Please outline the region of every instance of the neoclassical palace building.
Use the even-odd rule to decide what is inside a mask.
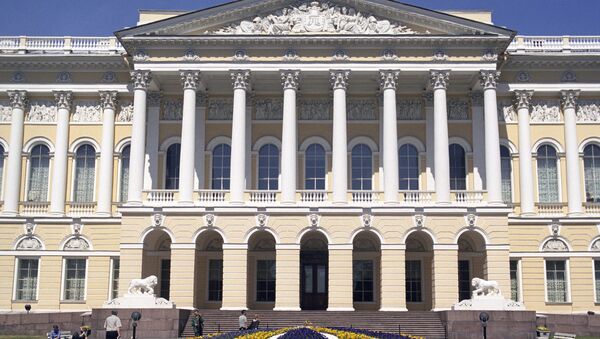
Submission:
[[[444,310],[472,295],[471,278],[497,280],[505,297],[524,303],[528,310],[567,313],[600,309],[600,37],[531,37],[492,24],[490,12],[440,12],[388,0],[329,0],[325,1],[241,0],[192,12],[141,11],[138,24],[107,37],[0,37],[0,271],[0,311],[22,311],[26,303],[38,311],[89,310],[126,293],[130,280],[157,275],[156,295],[173,301],[179,308],[307,310]]]

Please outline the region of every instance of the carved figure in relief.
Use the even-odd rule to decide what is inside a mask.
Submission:
[[[499,284],[495,281],[489,281],[479,278],[472,278],[472,286],[474,287],[473,294],[473,298],[484,296],[492,296],[501,295],[500,293]]]
[[[167,120],[171,121],[178,120],[182,120],[183,112],[183,102],[180,100],[165,100],[163,105],[163,109],[162,120]]]
[[[152,275],[144,279],[133,279],[130,283],[128,290],[128,293],[132,295],[154,295],[154,288],[158,282],[157,276]]]
[[[0,122],[10,122],[12,118],[12,109],[8,103],[2,103],[2,104],[0,107]]]
[[[28,112],[26,120],[32,122],[54,122],[56,118],[57,108],[54,104],[50,102],[41,101],[39,102],[35,102],[31,104],[29,114]]]
[[[420,100],[416,99],[409,99],[405,100],[399,100],[397,104],[397,110],[398,120],[421,120],[422,110],[422,105]]]
[[[577,121],[582,122],[600,122],[600,101],[579,100],[577,107]]]
[[[328,100],[323,100],[316,99],[312,100],[305,100],[301,102],[300,120],[331,120],[331,102]]]
[[[559,106],[557,101],[545,100],[540,100],[533,103],[531,109],[531,122],[561,122],[561,116]]]
[[[132,104],[128,104],[126,105],[121,105],[121,108],[119,113],[117,117],[117,121],[120,122],[130,122],[132,121],[134,109]]]
[[[75,106],[75,112],[73,113],[72,120],[75,122],[97,122],[101,120],[101,109],[100,105],[96,102],[89,102],[85,103],[81,103]]]
[[[559,252],[568,251],[568,248],[565,243],[561,240],[557,239],[551,239],[546,242],[543,247],[543,251],[557,251]]]

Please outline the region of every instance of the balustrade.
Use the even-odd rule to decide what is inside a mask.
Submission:
[[[454,202],[461,204],[473,205],[482,203],[484,200],[484,191],[451,191],[452,195],[454,195]]]
[[[74,216],[84,216],[91,215],[95,214],[96,210],[96,202],[70,202],[69,205],[68,214]]]
[[[352,203],[372,203],[379,202],[379,195],[384,192],[366,191],[362,191],[352,190],[354,191],[349,191],[351,198]]]
[[[226,200],[226,195],[227,191],[221,190],[197,190],[196,193],[198,196],[198,201],[202,203],[210,203],[225,202]]]
[[[21,214],[24,215],[43,215],[48,213],[50,202],[44,201],[46,202],[21,202]]]
[[[407,204],[420,205],[433,204],[433,196],[434,192],[420,191],[400,191],[401,201]]]
[[[145,199],[148,203],[172,203],[176,201],[175,196],[178,190],[151,190],[147,191],[144,191]]]
[[[536,203],[537,213],[538,215],[547,216],[557,216],[564,215],[565,213],[565,207],[568,205],[565,203]]]
[[[253,203],[260,203],[258,204],[267,203],[273,203],[277,201],[277,197],[278,193],[277,191],[257,190],[253,190],[251,191],[246,191],[248,192],[250,196],[249,201]]]
[[[0,37],[0,52],[46,52],[85,53],[108,53],[123,52],[124,50],[119,41],[114,37],[29,37],[25,36],[21,37],[4,36],[6,37]]]
[[[600,203],[584,203],[585,213],[589,215],[596,215],[596,216],[600,215]]]
[[[329,201],[329,192],[325,191],[305,190],[297,192],[300,194],[300,201],[303,203],[321,203]]]
[[[567,53],[583,53],[600,52],[600,36],[517,36],[508,48],[508,52],[525,53],[523,52],[546,53],[554,53],[558,52]]]

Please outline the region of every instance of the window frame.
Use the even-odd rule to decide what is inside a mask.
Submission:
[[[352,259],[352,299],[353,303],[368,304],[373,304],[377,302],[377,294],[378,292],[376,287],[377,283],[376,276],[376,265],[377,261],[373,258],[369,259],[366,258],[362,259]],[[363,288],[357,292],[362,294],[362,300],[355,300],[354,296],[356,292],[354,275],[355,265],[359,262],[366,262],[370,263],[371,267],[370,274],[371,272],[371,280],[370,278],[372,290],[370,291],[371,295],[371,300],[365,300],[365,294],[369,291],[364,288],[364,282],[369,280],[364,279],[364,274],[361,275],[362,280],[361,281]]]
[[[303,181],[303,190],[320,191],[328,191],[328,153],[327,149],[324,145],[320,143],[315,141],[310,143],[303,151]],[[324,189],[309,189],[306,187],[307,177],[307,170],[306,172],[307,167],[306,162],[307,164],[307,152],[309,148],[314,145],[317,145],[321,147],[323,151],[324,159]],[[315,180],[320,180],[318,179],[312,179]]]
[[[90,142],[83,141],[77,145],[77,146],[74,150],[73,155],[71,160],[72,164],[71,173],[71,193],[70,191],[71,202],[80,203],[93,203],[97,201],[96,194],[97,188],[98,170],[99,155],[96,147]],[[81,148],[87,146],[91,147],[94,151],[94,167],[93,186],[92,199],[89,201],[82,201],[80,202],[76,201],[77,184],[77,153]]]
[[[522,259],[520,258],[509,258],[509,266],[511,261],[513,261],[517,263],[516,271],[517,289],[517,294],[518,300],[514,300],[514,301],[521,302],[523,301],[523,289],[522,280],[523,282],[522,275]],[[512,296],[512,288],[511,290],[511,298]],[[510,265],[509,267],[509,272],[510,270]]]
[[[558,305],[572,304],[571,295],[570,269],[569,261],[569,257],[544,257],[544,282],[545,304]],[[566,287],[565,289],[566,297],[564,302],[549,301],[548,285],[547,276],[547,263],[550,261],[563,261],[565,265],[565,281]]]
[[[166,145],[164,152],[163,165],[163,174],[162,178],[163,182],[163,186],[162,187],[166,190],[178,190],[180,182],[179,176],[181,163],[180,164],[181,158],[181,143],[179,139],[175,140]],[[178,162],[178,168],[176,177],[177,183],[176,188],[167,188],[169,163],[168,165],[169,153],[169,149],[175,145],[179,145],[179,156],[177,160]]]
[[[114,267],[115,261],[119,261],[119,278],[116,278],[120,280],[121,272],[120,261],[120,257],[111,257],[110,260],[109,286],[108,295],[108,300],[112,300],[119,297],[119,286],[120,281],[118,280],[117,285],[117,289],[115,292],[114,285],[114,280],[115,282],[114,275],[115,270]],[[116,296],[114,296],[114,295],[116,291]]]
[[[515,199],[515,188],[513,158],[513,153],[512,149],[509,145],[501,143],[500,144],[500,153],[501,155],[501,150],[504,146],[508,152],[509,156],[508,158],[508,162],[510,166],[510,201],[505,201],[505,203],[510,203],[510,204],[514,203]],[[502,155],[500,156],[501,162],[501,181],[502,179]]]
[[[128,170],[130,169],[131,151],[131,143],[127,142],[121,146],[118,153],[119,155],[118,168],[117,197],[117,202],[127,202],[128,198],[128,191],[122,192],[123,186],[124,181],[123,180],[123,151],[127,148],[129,148],[129,157]],[[123,193],[127,194],[127,199],[123,199]],[[129,171],[128,173],[128,180],[129,178]]]
[[[275,142],[271,141],[267,141],[257,146],[256,155],[256,173],[255,177],[256,183],[256,189],[260,191],[270,192],[271,191],[280,191],[281,189],[281,154],[282,150],[279,144]],[[278,151],[277,155],[278,159],[277,164],[278,168],[277,181],[277,189],[270,189],[270,183],[268,189],[264,189],[264,190],[260,188],[260,184],[261,180],[265,180],[269,182],[275,179],[268,176],[268,179],[261,179],[260,173],[261,163],[261,156],[260,154],[262,149],[268,146],[276,147],[274,148]]]
[[[276,303],[276,290],[277,286],[276,267],[276,258],[259,258],[261,257],[255,259],[254,281],[255,285],[255,303]],[[259,282],[259,262],[272,262],[275,275],[273,281],[274,286],[273,293],[273,300],[259,300],[259,286],[258,288]],[[266,291],[266,293],[269,293],[269,289],[261,291]],[[260,281],[271,281],[266,279]]]
[[[357,191],[366,192],[375,191],[375,182],[374,178],[375,174],[374,158],[376,151],[366,142],[361,140],[353,145],[351,145],[348,162],[349,167],[349,175],[348,177],[349,181],[348,186],[350,191]],[[353,184],[354,178],[353,174],[354,168],[353,163],[354,157],[353,153],[355,148],[361,146],[362,146],[369,150],[370,154],[370,160],[371,174],[369,178],[371,189],[365,189],[363,188],[359,189],[354,189]],[[361,187],[365,186],[364,185],[364,181],[368,179],[362,176],[362,172],[363,168],[361,163],[361,178],[360,176]],[[362,154],[361,157],[362,160]]]
[[[221,190],[225,191],[230,189],[231,185],[231,144],[226,142],[221,142],[216,144],[208,150],[210,161],[210,165],[209,186],[211,190]],[[225,188],[217,189],[213,188],[213,182],[215,178],[214,175],[214,170],[215,166],[214,155],[216,149],[222,146],[229,146],[229,176],[228,181],[229,179],[229,188]],[[224,177],[221,177],[220,182],[223,188],[223,181]],[[222,171],[222,166],[221,169]]]
[[[15,303],[21,303],[26,302],[37,303],[39,300],[39,296],[41,272],[42,256],[29,256],[25,255],[23,256],[15,256],[14,269],[13,281],[12,302]],[[38,260],[38,265],[36,282],[35,299],[29,300],[22,299],[17,299],[17,293],[18,287],[17,289],[18,283],[19,277],[18,277],[20,269],[20,260]]]
[[[206,285],[206,303],[223,303],[223,292],[224,272],[223,267],[224,269],[224,262],[223,258],[213,258],[209,257],[205,260],[207,260],[207,264]],[[211,274],[210,276],[211,269],[210,265],[211,261],[220,261],[220,299],[211,299],[211,288],[210,290]]]
[[[535,188],[537,195],[537,203],[550,203],[550,204],[563,202],[562,193],[562,187],[561,158],[560,154],[562,151],[560,147],[554,143],[549,141],[541,141],[537,146],[533,155],[535,162],[536,169],[535,172]],[[556,163],[557,187],[558,185],[557,195],[558,201],[554,202],[540,202],[540,193],[539,186],[540,188],[539,169],[539,159],[538,155],[539,149],[544,146],[552,147],[556,153]]]
[[[406,142],[398,145],[398,173],[399,179],[398,177],[399,189],[401,191],[408,191],[417,192],[421,190],[421,158],[419,148],[418,146],[410,142]],[[400,152],[403,146],[410,146],[414,148],[416,152],[417,166],[417,178],[416,176],[417,188],[415,189],[404,189],[400,188],[402,179],[400,172]],[[410,181],[411,179],[407,179]]]
[[[592,257],[592,278],[594,282],[594,304],[598,305],[599,303],[600,305],[600,294],[598,290],[599,287],[600,289],[600,279],[596,279],[596,262],[598,262],[599,269],[598,272],[600,272],[600,257]]]
[[[61,286],[60,297],[60,303],[83,304],[87,303],[88,282],[89,272],[89,257],[73,256],[64,256],[62,262]],[[84,288],[83,299],[77,300],[65,299],[66,289],[66,285],[67,261],[70,260],[85,260],[86,265],[85,269]]]
[[[586,165],[585,167],[586,159],[586,158],[590,158],[585,156],[585,150],[589,147],[596,147],[600,148],[600,144],[599,144],[595,142],[590,142],[584,145],[581,153],[583,154],[582,158],[583,166],[583,174],[584,194],[585,198],[584,203],[595,203],[600,203],[600,190],[598,193],[597,191],[598,195],[597,197],[598,201],[590,201],[588,202],[587,197],[588,192],[587,188]],[[600,154],[597,158],[595,157],[591,157],[592,158],[595,163],[595,158],[600,164]],[[597,179],[600,181],[600,178]]]
[[[422,259],[420,258],[414,258],[409,260],[405,258],[405,267],[407,264],[407,262],[419,262],[420,286],[420,291],[421,301],[409,301],[407,297],[406,300],[405,298],[407,305],[408,303],[417,305],[422,304],[424,303],[424,299],[423,296],[425,291],[424,290],[424,286],[423,282],[424,278],[424,264]],[[406,271],[405,272],[405,285],[408,281]],[[407,295],[408,294],[408,290],[405,286],[405,295]]]
[[[463,144],[457,141],[453,141],[451,140],[448,145],[449,165],[448,169],[449,171],[450,191],[468,191],[470,186],[469,185],[469,180],[468,155],[469,151]],[[455,145],[461,148],[463,152],[464,156],[463,162],[464,168],[464,189],[460,189],[452,188],[452,183],[453,179],[452,174],[452,159],[450,149],[454,145]],[[458,180],[457,178],[453,180]]]
[[[25,191],[24,192],[23,201],[28,202],[50,202],[50,188],[53,168],[53,164],[54,160],[52,147],[47,143],[43,141],[36,141],[28,148],[28,152],[26,154],[27,161],[26,166]],[[48,155],[49,159],[48,166],[48,173],[46,195],[46,199],[37,201],[31,200],[28,199],[29,195],[31,174],[32,156],[31,152],[35,147],[40,146],[45,146],[48,150]]]
[[[0,156],[0,161],[1,165],[0,168],[0,201],[3,201],[4,197],[5,180],[6,174],[6,169],[7,157],[8,151],[6,143],[1,139],[0,140],[0,147],[2,150],[2,152]]]

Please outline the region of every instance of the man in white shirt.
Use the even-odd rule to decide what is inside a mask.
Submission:
[[[239,330],[245,330],[246,328],[247,319],[246,315],[246,311],[242,309],[241,314],[239,317]]]
[[[106,339],[116,339],[120,338],[120,327],[122,327],[121,321],[117,315],[119,313],[115,310],[113,310],[111,315],[105,320],[104,327],[106,331]]]

